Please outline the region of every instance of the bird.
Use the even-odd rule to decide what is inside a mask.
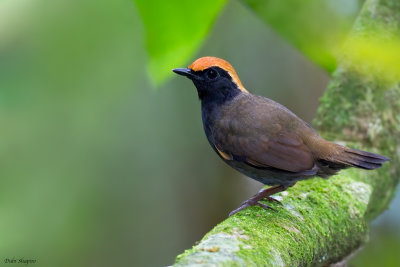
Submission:
[[[322,137],[307,123],[284,106],[268,98],[250,93],[245,89],[232,65],[223,59],[215,57],[201,57],[193,62],[188,68],[176,68],[171,71],[175,73],[189,78],[195,86],[201,103],[201,111],[203,126],[207,139],[212,148],[224,162],[241,173],[271,187],[262,189],[256,194],[244,202],[229,214],[229,217],[250,206],[257,206],[267,209],[276,210],[269,206],[259,201],[263,200],[280,202],[270,195],[284,191],[299,181],[315,177],[328,178],[342,169],[353,167],[369,170],[381,167],[389,158],[378,154],[350,148],[326,140]]]

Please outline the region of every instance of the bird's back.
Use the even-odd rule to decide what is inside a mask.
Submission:
[[[215,111],[207,114],[214,114],[205,123],[205,127],[212,130],[205,131],[210,142],[218,154],[225,153],[223,159],[234,168],[258,180],[262,177],[269,184],[286,183],[293,180],[302,180],[313,176],[328,177],[334,174],[341,169],[349,167],[356,167],[370,169],[379,167],[387,158],[371,153],[351,149],[325,140],[308,124],[282,105],[265,97],[253,95],[248,93],[243,93],[224,105],[216,107]]]

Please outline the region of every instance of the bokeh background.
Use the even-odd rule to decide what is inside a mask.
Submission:
[[[190,247],[240,203],[259,189],[261,185],[242,176],[225,165],[210,148],[202,129],[200,106],[195,89],[189,80],[173,76],[170,68],[186,66],[197,57],[209,55],[225,58],[233,64],[247,89],[282,103],[310,123],[315,115],[319,100],[336,66],[335,52],[349,29],[364,1],[341,0],[337,1],[304,1],[289,1],[293,8],[272,1],[266,6],[254,1],[158,1],[101,0],[89,1],[0,0],[0,161],[0,263],[7,259],[37,259],[36,266],[160,266],[172,264],[175,256]],[[397,266],[400,261],[400,199],[398,194],[389,209],[372,223],[371,242],[350,262],[352,266]],[[328,29],[326,35],[315,25]]]

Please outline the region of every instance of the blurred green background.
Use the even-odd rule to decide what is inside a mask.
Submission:
[[[185,66],[198,57],[209,55],[225,58],[233,64],[246,88],[255,93],[267,96],[285,105],[310,123],[314,116],[321,96],[336,65],[335,55],[362,5],[362,1],[343,0],[337,1],[264,1],[168,1],[162,2],[138,0],[89,1],[0,0],[0,121],[3,126],[0,135],[0,237],[0,261],[7,259],[37,259],[36,266],[159,266],[172,264],[175,256],[191,246],[241,202],[259,189],[261,185],[237,173],[224,164],[210,148],[202,129],[200,106],[195,89],[189,80],[173,76],[171,68]],[[400,200],[398,195],[389,208],[372,224],[371,243],[349,264],[353,266],[393,266],[400,261],[400,219],[399,214]]]

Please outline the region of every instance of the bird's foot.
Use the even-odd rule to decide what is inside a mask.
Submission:
[[[277,210],[269,206],[259,202],[259,201],[251,199],[248,200],[241,204],[241,206],[229,213],[229,216],[231,216],[244,209],[251,206],[257,206],[261,207],[266,210],[270,209],[276,212]],[[270,198],[274,200],[273,201],[278,201],[272,198]]]
[[[274,211],[276,211],[275,209],[269,206],[259,202],[261,200],[266,200],[270,202],[275,202],[281,205],[282,205],[282,203],[276,199],[272,198],[270,195],[283,191],[288,187],[280,185],[278,186],[272,187],[267,189],[263,189],[258,192],[258,193],[248,200],[244,202],[236,209],[232,211],[229,215],[230,216],[231,216],[244,209],[250,206],[257,206],[261,207],[266,210],[270,209]]]
[[[264,198],[264,199],[270,202],[275,202],[279,204],[279,205],[283,205],[282,202],[281,202],[278,200],[272,197],[268,197],[270,196]]]

